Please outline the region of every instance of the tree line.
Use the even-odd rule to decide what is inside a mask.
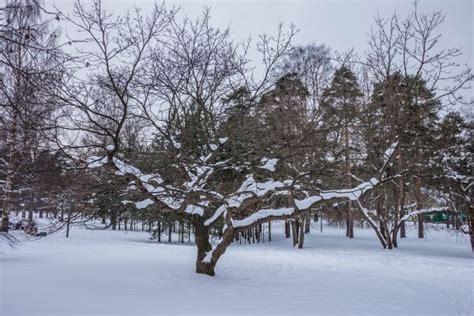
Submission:
[[[143,226],[161,241],[163,232],[179,232],[181,242],[192,235],[197,248],[196,272],[214,275],[216,263],[233,241],[264,240],[265,229],[269,232],[272,220],[285,220],[285,234],[301,249],[311,221],[318,215],[345,225],[348,239],[357,236],[355,225],[370,225],[384,249],[397,248],[399,238],[406,238],[405,221],[416,218],[419,238],[424,238],[424,213],[445,212],[458,229],[469,235],[474,246],[474,212],[472,204],[472,114],[449,111],[451,107],[472,106],[472,100],[462,99],[473,78],[470,66],[457,64],[461,49],[444,49],[440,44],[440,29],[446,16],[441,12],[421,13],[416,6],[408,16],[377,17],[368,39],[368,51],[361,57],[351,50],[340,54],[321,44],[291,45],[298,31],[294,26],[279,25],[274,34],[261,34],[255,42],[233,40],[230,29],[213,26],[209,8],[196,19],[183,17],[177,8],[156,4],[146,15],[136,8],[120,15],[107,12],[97,0],[90,6],[77,1],[72,12],[49,9],[32,0],[10,0],[1,8],[0,57],[0,170],[2,235],[7,237],[12,215],[19,214],[32,220],[34,213],[56,217],[56,228],[98,219],[111,228]],[[255,50],[260,57],[252,61],[248,55]],[[60,29],[67,29],[76,33],[61,35]]]

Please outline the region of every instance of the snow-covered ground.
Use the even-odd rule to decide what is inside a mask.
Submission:
[[[371,230],[355,230],[356,238],[352,240],[345,239],[343,230],[326,228],[323,233],[315,231],[306,236],[305,249],[293,249],[274,223],[273,241],[269,243],[231,246],[218,264],[215,277],[194,274],[195,247],[191,245],[172,244],[151,242],[147,233],[139,232],[73,230],[69,239],[60,234],[21,244],[16,250],[9,250],[0,255],[0,315],[166,315],[387,315],[473,315],[474,262],[468,242],[444,231],[429,230],[426,239],[418,241],[413,230],[407,239],[402,241],[398,250],[390,251],[381,249]]]

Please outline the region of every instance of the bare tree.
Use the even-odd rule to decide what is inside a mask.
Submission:
[[[53,89],[61,79],[62,68],[60,55],[56,40],[58,32],[49,28],[51,14],[46,13],[38,1],[28,1],[13,0],[7,1],[1,9],[0,51],[1,80],[0,85],[0,116],[4,119],[0,120],[0,127],[5,154],[1,157],[0,171],[2,194],[1,199],[2,231],[8,231],[9,212],[12,206],[12,194],[18,190],[14,182],[14,178],[21,167],[28,161],[34,162],[39,151],[47,147],[47,139],[46,134],[50,128],[51,118],[56,109],[55,103],[42,92],[47,89]]]

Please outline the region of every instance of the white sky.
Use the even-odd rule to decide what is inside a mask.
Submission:
[[[165,3],[179,5],[184,13],[190,16],[195,16],[201,13],[203,6],[212,7],[211,13],[215,24],[224,27],[230,24],[234,37],[238,39],[265,32],[274,32],[279,22],[294,23],[300,31],[296,38],[296,43],[325,43],[333,49],[343,51],[353,47],[359,52],[363,52],[367,45],[367,34],[370,30],[374,16],[379,12],[383,16],[387,17],[396,11],[403,16],[409,13],[413,7],[413,0],[374,0],[370,1],[354,0],[289,0],[285,1],[271,0],[188,0],[184,1],[174,0],[169,0]],[[474,47],[473,35],[474,23],[474,8],[472,0],[419,0],[419,7],[420,11],[429,12],[440,9],[448,15],[442,29],[443,35],[441,45],[448,47],[461,47],[465,55],[463,61],[472,63]],[[153,0],[103,0],[103,6],[114,12],[124,11],[131,6],[135,5],[145,10],[151,7]],[[66,11],[71,11],[73,0],[47,0],[47,3],[54,3]],[[81,0],[86,3],[91,0]]]
[[[212,20],[215,25],[225,27],[230,24],[233,36],[237,40],[245,38],[250,35],[254,38],[261,33],[274,33],[279,22],[294,23],[299,31],[295,39],[294,44],[303,44],[308,43],[327,44],[332,50],[343,51],[353,48],[361,55],[367,48],[368,34],[373,23],[373,17],[379,12],[382,17],[390,17],[395,11],[405,17],[413,8],[413,0],[373,0],[369,1],[355,0],[289,0],[285,1],[271,0],[188,0],[184,1],[174,0],[167,0],[167,4],[180,6],[183,13],[191,17],[199,15],[205,6],[211,7]],[[472,0],[419,0],[419,10],[425,12],[440,10],[447,14],[446,20],[441,29],[442,36],[439,47],[449,48],[458,47],[462,49],[464,55],[458,59],[458,63],[473,65],[474,49],[473,31],[474,27],[474,8]],[[115,13],[123,12],[133,5],[144,9],[145,13],[153,4],[155,0],[103,0],[103,7]],[[71,11],[74,0],[45,0],[49,4],[54,3],[64,11]],[[92,1],[82,0],[84,4]]]

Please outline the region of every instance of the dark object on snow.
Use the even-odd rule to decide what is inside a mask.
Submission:
[[[34,222],[28,222],[28,223],[24,229],[24,232],[29,235],[33,236],[37,236],[38,231],[36,226]]]
[[[36,234],[36,237],[46,237],[47,235],[47,233],[45,232],[40,232]]]
[[[24,230],[29,224],[27,220],[20,220],[14,224],[14,229],[17,230]]]

